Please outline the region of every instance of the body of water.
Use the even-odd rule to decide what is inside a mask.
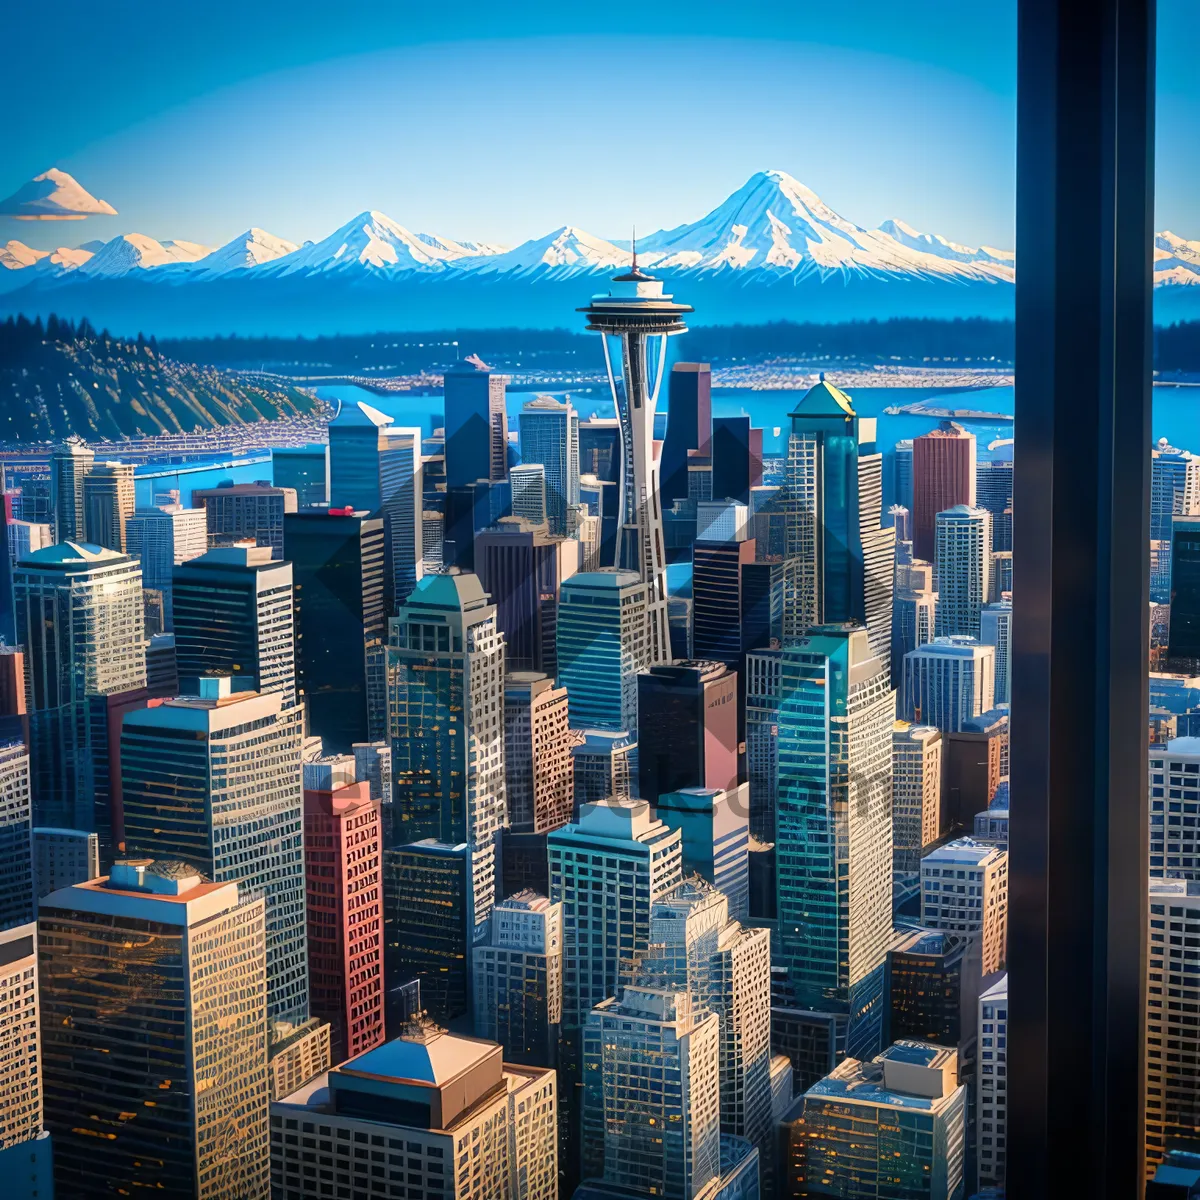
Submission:
[[[216,463],[148,464],[135,469],[135,503],[140,507],[153,505],[155,496],[176,490],[180,493],[180,502],[185,506],[192,506],[193,491],[215,488],[228,483],[241,484],[272,480],[272,463],[269,454],[242,457]]]

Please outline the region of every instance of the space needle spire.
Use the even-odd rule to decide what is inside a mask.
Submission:
[[[578,310],[588,317],[587,329],[601,333],[609,382],[619,420],[622,453],[616,566],[637,572],[647,586],[650,666],[671,662],[668,619],[665,550],[659,481],[659,461],[654,438],[655,411],[666,362],[666,338],[687,331],[682,317],[693,310],[689,305],[677,303],[664,290],[663,282],[637,266],[635,230],[629,271],[613,277],[609,293],[594,295],[591,304]]]

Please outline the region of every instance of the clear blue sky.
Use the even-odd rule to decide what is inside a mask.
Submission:
[[[364,208],[379,208],[413,229],[513,243],[569,222],[610,238],[696,218],[761,168],[787,169],[850,219],[870,226],[890,216],[971,244],[1012,245],[1015,93],[1015,2],[894,0],[654,5],[605,0],[589,5],[483,3],[352,5],[273,0],[162,5],[124,0],[102,5],[17,5],[5,16],[10,48],[0,80],[0,110],[16,115],[0,166],[0,196],[54,164],[118,208],[121,216],[68,223],[0,222],[0,235],[52,247],[128,231],[218,243],[255,224],[296,241],[323,236]],[[1159,226],[1200,238],[1200,83],[1192,61],[1200,36],[1200,7],[1187,0],[1161,0]]]

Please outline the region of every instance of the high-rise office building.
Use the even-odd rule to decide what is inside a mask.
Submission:
[[[382,517],[384,522],[386,594],[390,612],[394,612],[412,591],[424,573],[423,487],[422,435],[419,427],[389,426],[381,432],[378,456]]]
[[[683,987],[623,986],[619,995],[602,1000],[589,1015],[583,1039],[585,1128],[593,1126],[597,1135],[584,1141],[584,1168],[598,1169],[607,1195],[661,1196],[669,1200],[696,1200],[721,1178],[721,1130],[719,1066],[720,1024],[717,1014],[698,1005]]]
[[[682,869],[685,875],[698,875],[722,893],[727,900],[729,916],[736,921],[749,920],[750,914],[748,787],[742,783],[727,791],[708,787],[689,787],[659,795],[656,805],[657,816],[670,828],[679,830],[682,836]]]
[[[83,491],[85,521],[88,541],[122,553],[126,552],[126,522],[135,510],[134,464],[110,461],[93,463],[84,480]]]
[[[543,671],[551,675],[557,674],[557,625],[562,585],[580,570],[580,543],[572,538],[554,536],[514,515],[500,520],[475,536],[475,566],[481,582],[496,608],[496,621],[505,638],[507,667],[514,671]]]
[[[0,1152],[37,1138],[43,1129],[42,1059],[39,1014],[39,993],[37,963],[37,926],[28,918],[22,924],[0,927],[0,1011],[4,1014],[0,1026]],[[23,1195],[14,1178],[8,1176],[7,1185],[14,1186],[15,1195]]]
[[[911,874],[919,872],[922,849],[939,839],[941,830],[941,796],[943,765],[943,737],[934,726],[914,725],[905,721],[896,721],[894,727],[892,747],[893,801],[893,866],[896,871]]]
[[[143,587],[162,592],[165,631],[172,631],[173,575],[174,567],[204,554],[207,549],[205,514],[201,508],[186,508],[173,503],[167,506],[135,509],[126,522],[127,553],[139,560],[142,569]]]
[[[932,725],[945,733],[960,731],[965,721],[993,709],[995,701],[995,648],[981,643],[969,636],[939,637],[907,654],[904,660],[902,719],[918,724]]]
[[[436,1021],[451,1021],[468,1013],[470,1001],[469,963],[473,945],[486,934],[486,915],[479,925],[473,915],[472,858],[467,842],[451,845],[427,838],[384,850],[384,897],[385,971],[389,986],[417,979],[422,1006]],[[388,1030],[394,1030],[395,1021],[390,1010],[387,1018]]]
[[[696,658],[722,661],[731,671],[740,669],[746,631],[743,626],[743,613],[747,606],[745,587],[749,580],[745,571],[756,567],[756,542],[746,537],[743,523],[740,537],[722,538],[720,529],[712,528],[698,533],[693,549],[692,578],[692,653]]]
[[[695,787],[730,790],[738,785],[738,678],[720,662],[685,661],[669,666],[656,666],[638,675],[639,747],[639,795],[655,804],[664,793]]]
[[[412,1021],[401,1036],[320,1075],[271,1106],[271,1175],[275,1194],[297,1200],[321,1200],[332,1193],[319,1174],[322,1168],[345,1179],[344,1190],[350,1195],[427,1200],[557,1200],[558,1184],[556,1080],[552,1070],[503,1062],[500,1045],[446,1032],[428,1022]],[[289,1142],[299,1129],[313,1127],[319,1136]]]
[[[65,542],[33,553],[13,574],[18,637],[26,652],[32,790],[35,824],[99,832],[103,844],[111,835],[112,816],[107,806],[108,785],[102,761],[108,732],[95,699],[146,686],[141,573],[137,563],[127,555],[93,545]]]
[[[572,817],[574,790],[572,747],[575,740],[569,728],[568,697],[566,688],[555,688],[552,681],[542,672],[513,672],[504,677],[504,733],[508,823],[515,832],[543,833],[567,823]]]
[[[356,781],[353,757],[334,756],[304,763],[304,842],[310,1011],[313,1016],[329,1023],[332,1060],[339,1063],[384,1041],[384,978],[382,888],[382,848],[380,804],[371,798],[367,783]]]
[[[976,1078],[976,1185],[978,1189],[991,1188],[1003,1189],[1006,1180],[1007,1106],[1007,1072],[1006,1063],[1008,984],[1007,972],[985,980],[978,1000],[978,1064]],[[1152,933],[1150,952],[1151,972],[1163,970],[1162,946],[1155,947]],[[1148,1052],[1149,1070],[1154,1072],[1155,1058],[1161,1056],[1161,1049],[1158,1055]],[[1150,1020],[1154,1019],[1155,1009],[1161,1009],[1161,1001],[1157,1004],[1150,999]],[[1154,1104],[1149,1103],[1148,1121],[1154,1121]]]
[[[563,961],[562,905],[531,891],[522,891],[498,902],[491,914],[487,938],[473,949],[473,1011],[475,1036],[501,1043],[506,1061],[552,1068],[556,1064],[562,1011]]]
[[[995,703],[999,705],[1011,703],[1012,641],[1012,627],[1013,613],[1011,599],[988,604],[981,610],[979,641],[995,647]]]
[[[530,464],[542,464],[544,471],[546,517],[551,534],[565,536],[568,532],[568,508],[579,503],[579,417],[569,401],[560,401],[548,396],[540,396],[525,403],[520,414],[520,441],[522,462]]]
[[[913,556],[922,560],[934,561],[936,547],[935,528],[936,514],[959,505],[976,506],[976,436],[957,423],[947,420],[940,422],[937,429],[914,439],[912,468],[913,500],[911,507],[913,518]]]
[[[956,1050],[904,1039],[867,1063],[849,1057],[797,1100],[783,1126],[788,1196],[835,1196],[850,1200],[869,1200],[886,1195],[937,1200],[959,1200],[964,1194],[966,1127],[966,1087],[958,1084],[958,1058]]]
[[[891,649],[891,674],[894,687],[902,686],[905,656],[910,652],[932,641],[936,633],[938,594],[928,589],[902,588],[897,586],[893,602],[893,619]]]
[[[564,582],[560,594],[557,625],[558,682],[569,690],[572,726],[583,729],[636,730],[638,726],[638,673],[655,663],[647,622],[647,587],[634,571],[613,569],[576,574]]]
[[[800,637],[813,626],[844,621],[859,621],[867,627],[872,653],[887,665],[890,651],[894,553],[894,528],[882,526],[882,457],[875,447],[876,425],[874,418],[860,418],[853,409],[851,398],[823,379],[806,393],[791,414],[785,473],[787,528],[785,559],[789,561],[783,625],[785,642]]]
[[[29,756],[25,746],[18,741],[0,745],[0,929],[28,923],[35,915],[35,889],[32,856],[32,816]]]
[[[974,1060],[977,1008],[981,980],[980,941],[978,935],[912,928],[901,932],[888,954],[886,977],[887,1012],[884,1039],[885,1045],[907,1037],[958,1049],[960,1054]]]
[[[96,833],[77,830],[37,827],[32,829],[32,855],[35,896],[40,899],[54,891],[96,878],[100,873],[98,837]]]
[[[746,655],[744,692],[746,736],[746,758],[749,795],[749,814],[751,835],[763,842],[773,842],[775,834],[775,812],[778,774],[778,722],[782,650],[755,650]]]
[[[536,526],[547,524],[547,491],[545,467],[540,462],[520,464],[511,468],[509,473],[512,492],[512,502],[513,518],[518,518]]]
[[[991,514],[984,509],[958,505],[935,515],[935,566],[939,588],[936,612],[936,630],[938,636],[964,635],[976,638],[980,637],[980,613],[989,596],[989,574],[991,563]]]
[[[298,1024],[309,1016],[300,730],[295,712],[283,709],[279,693],[231,693],[228,676],[200,679],[200,694],[125,713],[120,740],[125,839],[128,854],[187,861],[216,882],[234,882],[266,900],[267,1013],[273,1024]]]
[[[37,523],[14,519],[7,523],[7,541],[10,565],[15,568],[16,564],[26,558],[34,551],[54,545],[53,528],[49,523]]]
[[[1001,969],[1006,961],[1008,898],[1008,856],[1006,851],[963,837],[932,850],[921,859],[921,924],[927,928],[954,932],[979,934],[981,939],[981,967],[985,975]]]
[[[902,439],[896,443],[893,454],[893,491],[894,503],[907,509],[911,515],[913,507],[913,439]]]
[[[364,511],[373,516],[379,515],[383,502],[380,465],[384,428],[391,424],[391,417],[361,400],[340,403],[336,416],[328,424],[329,448],[330,505]]]
[[[575,734],[580,739],[572,748],[574,783],[574,812],[578,813],[582,804],[610,799],[632,799],[637,792],[637,742],[626,731],[582,730]]]
[[[1200,456],[1170,446],[1165,438],[1160,438],[1151,452],[1150,538],[1160,548],[1151,570],[1151,599],[1158,602],[1169,602],[1171,598],[1171,563],[1172,531],[1174,518],[1182,516],[1200,516]]]
[[[790,993],[800,1008],[832,1013],[839,1051],[852,1057],[879,1050],[884,962],[892,931],[892,742],[895,702],[885,663],[872,653],[867,632],[860,627],[824,626],[784,651],[781,668],[779,727],[779,775],[776,808],[776,861],[778,877],[778,959],[787,968]]]
[[[1170,614],[1167,656],[1167,670],[1195,673],[1200,669],[1200,516],[1174,518],[1172,526],[1170,572]]]
[[[662,464],[660,484],[663,510],[669,509],[676,500],[687,500],[689,496],[687,473],[689,458],[710,459],[713,427],[711,404],[711,369],[708,363],[674,363],[668,378],[668,423],[661,455]]]
[[[258,692],[278,692],[289,709],[296,703],[296,661],[292,563],[275,561],[269,548],[242,544],[213,549],[176,567],[172,574],[172,599],[177,677],[185,679],[224,673],[247,681]]]
[[[296,494],[298,505],[325,504],[329,502],[329,443],[315,443],[310,445],[291,447],[273,447],[271,453],[272,475],[271,482],[274,487],[292,491]]]
[[[471,879],[469,900],[464,912],[466,946],[483,933],[495,893],[497,840],[506,815],[504,723],[505,641],[496,626],[495,611],[474,574],[425,576],[392,622],[388,652],[390,689],[389,706],[396,845],[430,838],[449,846],[466,845]]]
[[[976,505],[992,514],[992,540],[993,550],[1012,551],[1013,491],[1013,459],[1009,459],[978,460],[976,466]]]
[[[293,566],[297,678],[306,700],[310,730],[324,739],[327,752],[346,753],[355,742],[381,740],[387,728],[387,703],[384,589],[384,522],[363,512],[331,509],[288,514],[284,522],[286,556]]]
[[[199,489],[192,492],[192,504],[204,508],[209,548],[225,546],[249,539],[258,546],[270,548],[272,557],[277,561],[284,560],[284,515],[298,511],[297,495],[293,489],[261,483],[227,484],[211,489]]]
[[[591,474],[601,481],[619,485],[621,468],[620,422],[615,418],[603,418],[594,417],[580,421],[580,451],[581,475]]]
[[[507,477],[507,416],[505,392],[509,377],[495,373],[476,358],[462,360],[444,373],[445,417],[445,477],[447,490],[469,485],[479,480],[501,481]]]
[[[1193,821],[1190,825],[1183,819],[1181,807],[1200,804],[1200,737],[1183,737],[1169,740],[1163,745],[1152,746],[1149,761],[1150,830],[1150,874],[1152,878],[1200,879],[1200,837]]]
[[[749,503],[751,489],[762,485],[763,430],[751,427],[749,416],[714,418],[712,422],[712,497],[717,500],[730,499],[745,504]]]
[[[114,864],[111,875],[56,892],[42,902],[38,922],[38,980],[41,1002],[46,1124],[53,1134],[55,1181],[58,1194],[86,1199],[148,1188],[204,1200],[232,1197],[265,1200],[269,1190],[264,899],[241,895],[235,883],[204,882],[194,869],[179,862]]]
[[[55,541],[87,542],[86,511],[84,501],[84,481],[93,466],[95,455],[82,439],[74,434],[52,452],[50,459],[50,486]],[[23,512],[25,519],[31,519]]]
[[[969,828],[975,814],[988,807],[1007,773],[1009,712],[1006,708],[988,710],[963,720],[958,730],[943,733],[943,758],[944,764],[941,827],[943,834],[954,828]]]
[[[693,310],[663,291],[663,283],[638,268],[635,259],[630,270],[614,277],[608,293],[593,295],[591,303],[581,311],[588,317],[588,329],[601,333],[614,403],[621,425],[622,463],[617,566],[636,573],[646,588],[647,638],[647,666],[670,662],[671,654],[668,624],[666,572],[658,456],[655,449],[655,413],[666,360],[666,337],[685,332],[684,316]]]

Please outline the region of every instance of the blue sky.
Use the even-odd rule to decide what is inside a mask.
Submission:
[[[353,6],[253,0],[238,4],[67,3],[21,6],[5,19],[22,54],[8,54],[0,88],[2,111],[20,113],[0,164],[0,196],[50,165],[62,166],[121,215],[69,223],[0,222],[0,235],[52,247],[128,231],[218,243],[254,224],[296,241],[323,236],[364,208],[379,208],[414,229],[514,243],[569,222],[608,237],[680,223],[711,209],[756,170],[775,166],[793,173],[849,219],[871,226],[890,216],[971,244],[1012,245],[1015,93],[1015,2],[936,0],[651,5],[609,0],[594,5],[496,4]],[[1200,7],[1183,0],[1161,0],[1159,225],[1200,238],[1200,91],[1190,59],[1200,37]]]

